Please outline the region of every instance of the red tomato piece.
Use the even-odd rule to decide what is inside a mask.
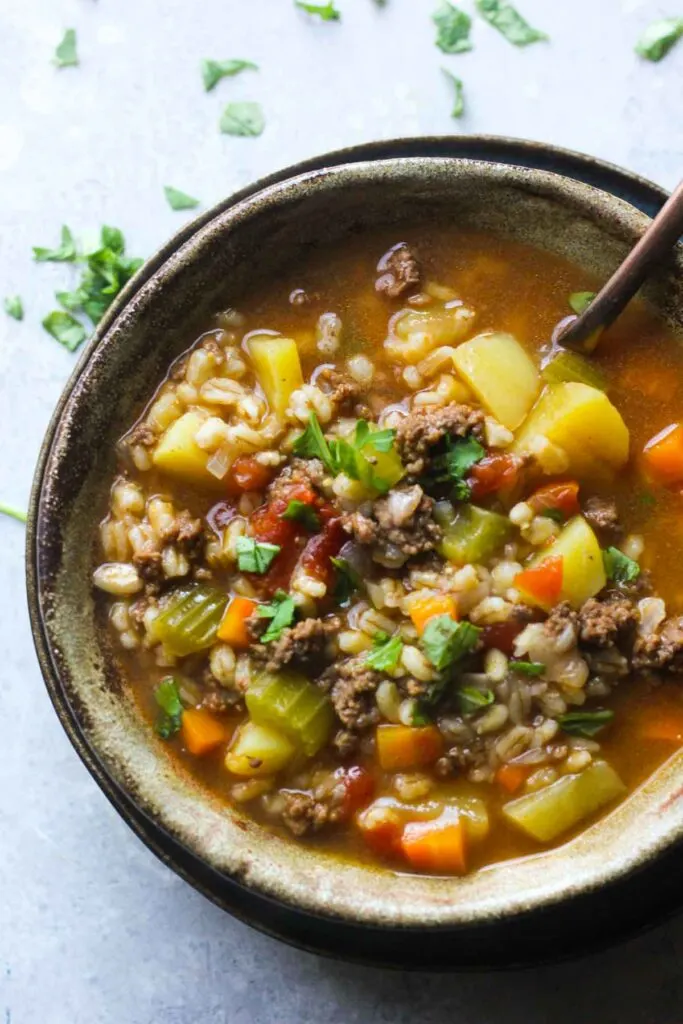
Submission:
[[[485,650],[496,648],[509,656],[513,653],[514,640],[525,627],[525,623],[516,622],[513,618],[506,621],[493,624],[484,627],[479,637]]]
[[[310,538],[301,556],[301,565],[307,574],[321,581],[330,586],[334,578],[335,569],[330,559],[337,556],[347,538],[346,534],[342,527],[340,518],[329,519],[321,533]]]
[[[356,765],[348,768],[340,768],[335,772],[335,776],[343,781],[345,791],[344,810],[344,818],[349,818],[367,804],[374,794],[375,783],[372,774],[366,769],[361,766]]]
[[[229,494],[239,494],[249,491],[263,491],[271,481],[273,476],[273,468],[262,464],[252,455],[240,455],[234,462],[230,468],[226,477],[226,485]]]
[[[487,456],[480,462],[472,467],[468,481],[471,490],[472,498],[476,501],[487,495],[512,487],[517,483],[523,463],[519,457],[509,454],[496,454]]]
[[[575,481],[565,481],[548,484],[538,489],[526,500],[535,512],[540,514],[549,510],[555,510],[559,512],[567,519],[579,513],[580,507],[578,498],[579,484]]]
[[[563,556],[552,556],[545,559],[538,564],[517,574],[515,581],[515,586],[527,594],[536,602],[543,607],[552,607],[558,600],[561,593],[563,581]]]

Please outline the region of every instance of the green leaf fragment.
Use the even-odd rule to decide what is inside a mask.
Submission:
[[[278,590],[274,596],[273,602],[269,604],[262,604],[257,607],[256,613],[259,617],[271,619],[270,624],[259,640],[263,645],[279,639],[284,629],[288,627],[293,623],[296,612],[296,607],[293,599],[282,590]]]
[[[569,294],[568,301],[570,306],[574,312],[578,315],[582,314],[588,307],[595,297],[596,293],[592,291],[580,291]]]
[[[55,310],[48,314],[42,321],[43,326],[47,332],[70,351],[76,351],[88,335],[84,326],[70,313],[59,310]]]
[[[293,444],[293,454],[303,458],[319,458],[328,470],[333,471],[332,459],[328,443],[325,438],[315,413],[311,413],[306,427],[303,433],[296,438]]]
[[[517,661],[510,661],[509,666],[511,670],[528,676],[537,676],[542,675],[546,667],[544,663],[539,662]]]
[[[240,537],[237,541],[236,548],[238,559],[238,567],[241,571],[261,574],[265,573],[281,549],[279,545],[265,542],[260,542],[248,537]]]
[[[432,19],[437,28],[436,45],[445,53],[451,54],[465,52],[472,49],[472,44],[469,37],[471,26],[471,19],[467,13],[448,2],[444,2],[433,14]]]
[[[229,103],[224,110],[220,122],[220,131],[225,134],[243,137],[256,137],[261,135],[265,126],[265,120],[260,103],[246,101]]]
[[[35,262],[74,262],[77,258],[77,252],[74,238],[69,228],[64,225],[61,230],[61,243],[58,249],[53,249],[38,247],[33,247],[33,254]]]
[[[2,502],[0,502],[0,514],[16,519],[18,521],[25,523],[27,520],[27,516],[25,512],[12,505]]]
[[[460,118],[464,112],[464,89],[462,80],[443,67],[442,72],[452,83],[454,90],[454,103],[451,115],[454,118]]]
[[[320,518],[314,507],[307,503],[295,499],[290,501],[281,516],[283,519],[299,521],[311,532],[319,531],[321,524]]]
[[[181,727],[183,709],[176,680],[172,677],[166,677],[156,687],[154,693],[155,700],[160,709],[155,725],[156,732],[164,739],[168,739],[177,733]]]
[[[493,703],[495,698],[493,693],[490,689],[480,690],[475,687],[468,686],[457,689],[455,694],[460,710],[463,715],[469,715],[475,713],[482,708],[488,706]]]
[[[653,62],[658,62],[665,56],[683,35],[683,18],[674,17],[658,20],[650,24],[645,30],[636,45],[635,50],[638,55]]]
[[[629,583],[637,579],[641,571],[638,563],[631,559],[618,549],[611,546],[603,551],[603,561],[606,575],[610,579],[617,583]]]
[[[335,21],[341,19],[341,14],[335,7],[333,0],[329,0],[325,3],[312,3],[305,0],[295,0],[295,6],[307,13],[318,17],[323,21]]]
[[[352,595],[362,587],[362,580],[360,575],[346,559],[342,557],[330,557],[330,561],[337,571],[337,577],[334,592],[334,598],[340,606],[344,606],[349,603]]]
[[[548,40],[548,36],[544,33],[531,27],[527,22],[512,5],[501,0],[475,0],[476,8],[486,21],[500,32],[510,42],[518,46],[525,46],[538,41]]]
[[[449,615],[445,614],[430,619],[425,627],[421,640],[422,648],[434,667],[440,671],[462,658],[474,648],[477,644],[481,629],[465,621],[456,622]]]
[[[73,66],[77,66],[79,63],[77,52],[77,39],[75,29],[67,29],[62,40],[56,48],[54,58],[54,62],[58,68]]]
[[[18,321],[23,320],[24,314],[24,309],[21,297],[18,295],[13,296],[9,296],[4,299],[4,309],[7,315]]]
[[[170,186],[164,186],[164,193],[169,206],[174,210],[184,210],[196,208],[199,204],[199,200],[181,191]]]
[[[558,716],[557,720],[563,731],[571,735],[591,738],[600,732],[614,717],[614,711],[605,709],[604,710],[572,712]]]
[[[204,87],[207,92],[212,90],[223,78],[234,76],[246,69],[258,70],[258,65],[250,61],[237,59],[218,61],[208,59],[204,59],[201,64],[201,70]]]
[[[389,636],[386,632],[378,631],[373,638],[373,648],[366,656],[366,665],[378,671],[390,671],[396,668],[400,660],[404,644],[399,636]]]

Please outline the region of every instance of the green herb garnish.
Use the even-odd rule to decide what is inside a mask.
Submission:
[[[337,438],[328,442],[325,438],[315,413],[311,413],[305,431],[294,440],[293,449],[294,454],[304,458],[317,458],[321,460],[328,471],[335,475],[343,472],[352,479],[360,481],[380,492],[385,492],[388,488],[387,483],[375,473],[373,464],[364,452],[368,449],[383,453],[390,451],[393,445],[395,434],[394,430],[371,431],[368,422],[358,419],[351,442],[344,438]]]
[[[417,703],[414,708],[411,720],[411,725],[414,727],[419,727],[431,724],[432,719],[426,712],[421,704]]]
[[[311,413],[306,428],[303,433],[294,440],[292,452],[302,458],[319,458],[328,470],[333,470],[330,450],[315,413]]]
[[[382,631],[377,631],[373,638],[373,648],[366,656],[366,665],[378,671],[390,671],[396,668],[401,656],[404,644],[399,636],[390,636]]]
[[[614,711],[606,710],[572,712],[558,716],[557,720],[562,730],[568,734],[588,738],[595,736],[614,718]]]
[[[446,439],[446,452],[434,459],[432,464],[436,474],[432,479],[436,483],[453,482],[453,497],[462,501],[468,501],[472,495],[469,486],[464,478],[470,469],[486,455],[484,447],[473,437],[453,439],[449,435]]]
[[[181,701],[177,682],[174,678],[169,676],[162,680],[156,687],[154,691],[154,698],[160,709],[155,725],[156,732],[164,739],[168,739],[177,733],[181,727],[183,707]]]
[[[20,296],[17,295],[13,296],[9,296],[4,299],[4,309],[7,315],[18,321],[23,320],[24,314],[23,304]]]
[[[299,521],[311,532],[319,531],[321,523],[319,515],[316,511],[310,504],[297,500],[290,500],[286,509],[281,515],[283,519]]]
[[[199,204],[199,200],[181,191],[170,186],[164,186],[164,193],[167,201],[172,210],[178,211],[196,208]]]
[[[27,516],[25,512],[11,505],[1,502],[0,503],[0,514],[13,518],[24,523],[27,521]]]
[[[448,69],[442,68],[442,72],[449,80],[452,84],[454,89],[454,103],[451,115],[454,118],[460,118],[464,112],[464,101],[463,84],[462,80],[450,72]]]
[[[349,603],[352,595],[362,587],[362,580],[360,575],[346,559],[342,557],[330,557],[330,561],[337,571],[337,576],[334,593],[334,597],[339,605],[344,606]]]
[[[317,3],[305,2],[305,0],[295,0],[295,6],[307,13],[318,17],[323,21],[335,21],[341,19],[341,14],[335,7],[333,0],[329,0],[325,3]]]
[[[69,228],[64,225],[61,230],[61,243],[58,249],[53,249],[38,247],[33,247],[33,254],[35,262],[74,262],[77,258],[77,252],[74,238]]]
[[[55,310],[48,314],[42,321],[43,326],[48,333],[71,352],[75,351],[85,339],[87,334],[84,326],[70,313],[59,310]]]
[[[56,48],[54,56],[54,62],[58,68],[77,66],[79,63],[77,52],[77,39],[75,29],[67,29],[62,40]]]
[[[204,87],[207,92],[212,90],[222,78],[235,76],[242,71],[247,69],[258,70],[258,65],[250,61],[237,59],[218,61],[208,59],[204,59],[201,64],[201,70]]]
[[[256,614],[260,617],[272,620],[267,629],[261,637],[259,642],[266,644],[279,639],[284,629],[288,627],[293,623],[296,612],[296,607],[293,599],[283,590],[277,590],[271,603],[257,605]]]
[[[261,106],[256,102],[245,101],[243,102],[233,102],[226,105],[219,123],[220,131],[225,134],[243,137],[256,137],[261,135],[265,126],[265,120]]]
[[[546,34],[531,27],[512,5],[501,0],[475,0],[475,5],[480,14],[510,42],[518,46],[525,46],[535,42],[549,39]]]
[[[509,661],[509,668],[514,671],[529,676],[538,676],[544,673],[546,667],[544,663],[539,662],[519,661]]]
[[[469,36],[471,25],[471,19],[468,14],[448,2],[444,2],[433,14],[432,19],[437,28],[436,45],[445,53],[451,54],[465,52],[473,49]]]
[[[462,687],[455,691],[455,695],[462,715],[469,715],[493,703],[495,698],[493,692],[489,690],[480,690],[474,687],[466,686],[468,687]]]
[[[628,557],[615,547],[610,546],[603,551],[603,561],[606,575],[610,579],[617,583],[629,583],[637,579],[640,574],[640,567],[637,562]]]
[[[663,58],[683,35],[683,18],[665,18],[652,23],[647,27],[636,45],[635,50],[638,55],[650,61],[657,62]]]
[[[466,621],[456,622],[447,613],[430,619],[425,627],[421,640],[422,647],[434,667],[440,671],[466,655],[476,646],[481,629]]]
[[[548,518],[558,523],[563,523],[565,520],[565,515],[560,509],[554,508],[548,508],[541,510],[539,514],[543,517]]]
[[[265,573],[281,549],[279,545],[266,542],[260,542],[244,536],[237,539],[236,549],[238,557],[238,568],[242,571],[261,574]]]
[[[582,291],[571,293],[568,298],[568,302],[573,311],[578,315],[582,314],[588,307],[596,296],[596,293],[591,291]]]

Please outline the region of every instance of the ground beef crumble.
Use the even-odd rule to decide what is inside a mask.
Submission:
[[[374,502],[368,514],[358,511],[344,515],[342,519],[342,527],[361,544],[374,546],[386,555],[392,547],[408,558],[434,550],[442,536],[442,530],[433,518],[434,500],[423,493],[418,484],[408,488],[394,490],[393,494]],[[397,511],[401,504],[405,504],[406,516]],[[396,494],[402,494],[406,500],[397,504]]]
[[[420,269],[418,261],[409,246],[404,242],[399,242],[382,256],[377,265],[377,271],[380,276],[376,279],[375,288],[378,293],[382,293],[391,298],[397,298],[419,286],[420,282]]]
[[[268,644],[253,644],[250,650],[253,656],[266,662],[265,667],[267,672],[276,672],[286,665],[293,663],[303,665],[323,661],[329,639],[341,630],[341,620],[335,616],[325,620],[317,618],[307,618],[283,630],[279,638]],[[258,617],[253,627],[250,620],[248,627],[251,633],[267,620]]]
[[[268,501],[288,500],[292,485],[301,485],[316,490],[320,488],[325,475],[325,470],[322,462],[318,459],[306,459],[294,458],[290,463],[286,465],[270,485],[268,493]]]
[[[637,638],[634,646],[633,657],[633,667],[639,670],[648,671],[654,671],[683,672],[683,617],[673,617],[666,620],[659,631]]]
[[[339,410],[352,412],[356,415],[363,418],[371,418],[371,412],[363,399],[364,389],[362,385],[347,375],[340,372],[332,367],[324,367],[318,374],[316,378],[316,385],[321,385],[330,399]]]
[[[368,666],[363,656],[337,662],[325,671],[318,681],[318,685],[329,693],[335,713],[345,731],[352,733],[357,733],[366,729],[378,721],[379,715],[374,699],[377,688],[382,679],[381,674]],[[350,750],[352,746],[349,737],[337,736],[335,744],[338,748],[346,744]]]
[[[551,638],[556,639],[562,635],[567,626],[573,626],[575,630],[578,625],[578,614],[573,610],[568,602],[563,602],[553,608],[544,624],[545,630]]]
[[[127,436],[126,441],[129,446],[140,445],[144,447],[153,447],[157,441],[157,436],[153,429],[145,422],[141,422],[134,427]]]
[[[412,411],[400,421],[397,427],[396,445],[408,475],[419,475],[425,472],[431,451],[447,436],[464,437],[471,433],[480,440],[483,434],[484,413],[468,405],[455,403],[441,408],[425,408]]]
[[[617,538],[622,532],[616,503],[611,499],[599,497],[592,497],[587,500],[583,509],[583,516],[602,538]]]
[[[285,805],[282,815],[282,821],[293,834],[300,837],[306,834],[318,832],[327,825],[337,823],[343,816],[344,788],[339,786],[339,794],[335,788],[324,800],[306,792],[282,790]]]
[[[614,592],[603,599],[592,598],[585,602],[578,613],[579,631],[580,640],[587,644],[603,648],[613,646],[629,638],[637,623],[637,614],[633,601]]]

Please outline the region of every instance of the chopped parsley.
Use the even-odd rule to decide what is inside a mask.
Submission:
[[[307,503],[297,500],[290,500],[284,512],[282,513],[281,518],[289,520],[295,520],[300,522],[311,532],[319,531],[321,524],[320,518],[314,507]]]
[[[481,629],[465,621],[456,622],[447,613],[430,619],[425,627],[421,640],[423,650],[435,668],[440,671],[463,657],[473,649],[477,642]]]
[[[636,45],[635,50],[638,55],[650,61],[657,62],[663,58],[683,35],[683,18],[674,17],[661,19],[652,23],[647,27]]]
[[[22,300],[19,295],[5,297],[3,305],[6,314],[16,320],[19,321],[23,320],[24,314],[24,310]]]
[[[569,294],[568,302],[573,311],[578,315],[582,314],[588,307],[596,296],[596,293],[591,291],[580,291]]]
[[[270,624],[260,639],[261,643],[265,644],[279,639],[284,629],[288,627],[293,623],[296,612],[296,607],[293,599],[282,590],[277,590],[271,604],[260,604],[257,608],[256,613],[259,617],[271,619]]]
[[[259,103],[250,101],[230,102],[225,107],[219,123],[220,131],[225,134],[242,137],[256,137],[261,135],[265,126],[265,120],[262,109]]]
[[[544,663],[539,662],[517,661],[510,661],[509,664],[510,669],[519,673],[530,676],[539,676],[544,672],[546,667]]]
[[[323,21],[335,21],[341,19],[341,14],[335,7],[333,0],[329,0],[325,3],[312,3],[305,0],[295,0],[295,6],[307,13],[318,17]]]
[[[462,715],[469,715],[493,703],[495,698],[493,692],[487,689],[482,690],[469,686],[459,688],[455,692],[456,699]]]
[[[399,636],[390,636],[382,631],[377,631],[373,638],[373,648],[367,655],[365,660],[368,666],[378,671],[390,671],[396,668],[401,657],[404,644]]]
[[[453,497],[458,500],[467,501],[471,498],[470,488],[465,479],[466,475],[471,468],[485,457],[486,451],[482,445],[473,437],[453,439],[450,435],[446,437],[446,452],[435,458],[432,464],[436,472],[432,482],[439,483],[453,482]]]
[[[640,574],[640,568],[637,562],[628,557],[615,547],[609,547],[603,551],[603,561],[606,575],[610,579],[617,583],[629,583],[637,579]]]
[[[559,716],[557,720],[562,730],[568,734],[588,738],[595,736],[614,718],[614,711],[605,709],[594,711],[579,711],[567,713]]]
[[[48,314],[42,321],[43,326],[48,333],[67,349],[72,352],[76,350],[86,338],[87,333],[84,325],[70,313],[59,310],[55,310]]]
[[[478,11],[488,23],[498,30],[508,41],[518,46],[525,46],[538,41],[548,40],[548,36],[544,33],[531,27],[512,5],[501,0],[475,0],[475,5]]]
[[[334,439],[328,442],[325,438],[315,413],[311,413],[305,430],[293,443],[293,453],[304,458],[319,458],[327,470],[335,475],[342,472],[352,479],[360,481],[380,492],[388,491],[390,485],[376,474],[372,461],[365,453],[372,450],[382,453],[389,452],[392,448],[395,436],[395,430],[371,431],[370,424],[363,420],[357,420],[351,441],[344,438]]]
[[[337,577],[334,592],[334,599],[342,606],[347,605],[350,601],[351,596],[362,587],[362,580],[360,575],[348,561],[348,560],[342,557],[331,557],[330,560],[332,564],[337,571]]]
[[[294,440],[293,447],[293,454],[303,458],[319,458],[328,470],[332,470],[332,459],[329,447],[315,413],[311,413],[305,431]]]
[[[181,727],[183,707],[181,701],[177,682],[174,678],[169,676],[162,680],[154,690],[154,698],[160,710],[155,723],[156,732],[164,739],[168,739],[177,733]]]
[[[25,512],[11,505],[1,502],[0,503],[0,514],[16,519],[18,521],[26,523],[27,519],[27,516]]]
[[[266,542],[258,542],[252,538],[243,536],[237,539],[236,549],[238,557],[238,567],[240,571],[262,574],[266,572],[281,549],[279,545]]]
[[[545,508],[538,513],[543,517],[548,518],[558,523],[563,523],[566,517],[560,509],[556,508]]]
[[[418,702],[415,703],[411,719],[411,725],[414,727],[419,727],[431,724],[431,718],[426,712],[423,706]]]
[[[472,49],[472,44],[469,37],[471,25],[471,19],[467,13],[461,10],[446,0],[433,14],[432,19],[437,28],[436,44],[444,53],[451,54],[465,52]]]
[[[246,69],[258,70],[258,65],[250,61],[246,60],[234,59],[219,61],[204,59],[201,64],[201,70],[204,87],[207,92],[212,90],[223,78],[234,76]]]
[[[164,193],[167,201],[172,210],[176,211],[180,210],[195,209],[199,204],[199,200],[181,191],[170,186],[164,186]]]
[[[68,227],[64,225],[61,230],[61,243],[59,247],[55,249],[40,247],[33,247],[33,257],[36,262],[75,262],[78,256],[75,241],[73,235]]]
[[[77,52],[77,39],[75,29],[67,29],[62,40],[57,47],[54,56],[54,62],[58,68],[77,66],[79,63]]]
[[[454,103],[451,115],[454,118],[460,118],[464,112],[464,103],[463,84],[462,80],[450,72],[448,69],[442,68],[443,74],[449,79],[453,86],[454,90]]]

